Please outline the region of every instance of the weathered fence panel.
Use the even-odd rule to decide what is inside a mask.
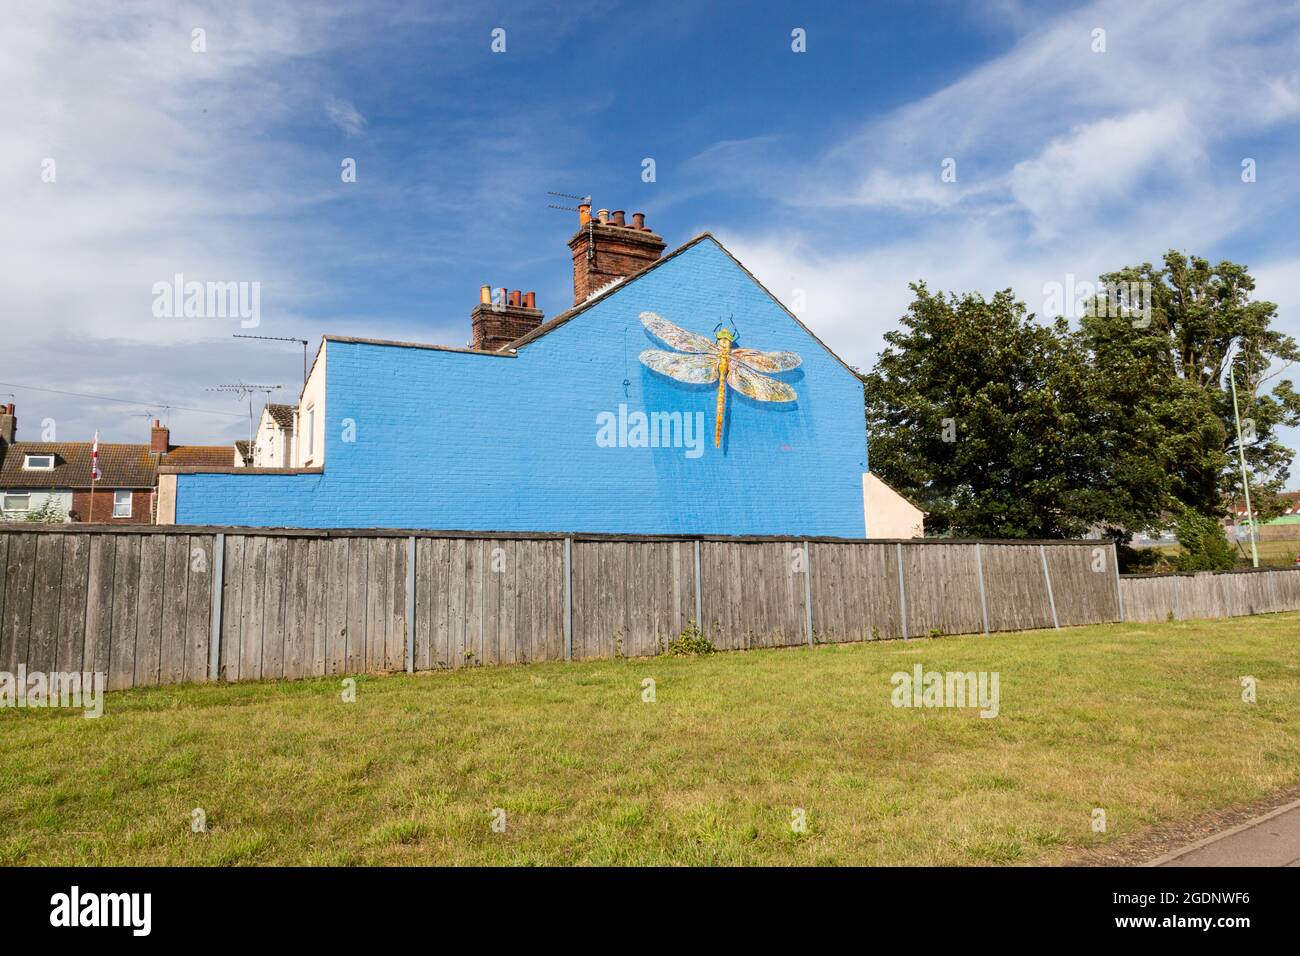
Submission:
[[[812,577],[814,639],[818,644],[902,637],[898,560],[899,548],[893,544],[851,543],[812,543],[809,553]]]
[[[803,543],[796,540],[775,542],[705,541],[701,543],[702,628],[718,650],[731,650],[794,645],[807,642],[806,570],[796,570]],[[805,555],[802,567],[808,567]]]
[[[224,681],[563,660],[570,628],[573,659],[657,654],[693,620],[723,650],[1088,624],[1121,619],[1137,621],[1231,616],[1300,609],[1300,568],[1192,575],[1117,577],[1112,547],[1094,542],[1006,542],[639,538],[575,535],[568,565],[564,536],[283,530],[77,527],[36,528],[0,525],[0,670],[86,670],[106,672],[109,689],[208,680],[210,658]],[[212,648],[213,597],[220,601],[219,647]],[[216,574],[218,532],[222,534],[221,573]]]
[[[1046,576],[1043,570],[1043,553],[1037,545],[999,545],[983,545],[982,552],[990,630],[997,631],[1052,627],[1054,623]]]
[[[1262,569],[1245,571],[1122,577],[1120,583],[1124,606],[1124,619],[1132,621],[1157,621],[1240,616],[1300,609],[1300,569]]]
[[[575,541],[572,546],[573,658],[653,655],[658,652],[694,618],[695,573],[693,542],[651,540],[631,549],[622,541]],[[562,555],[557,549],[553,592],[563,597]],[[563,645],[556,645],[557,656],[550,659],[563,659]]]

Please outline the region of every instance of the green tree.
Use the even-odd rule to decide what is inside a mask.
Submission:
[[[1148,262],[1101,276],[1110,287],[1148,289],[1150,314],[1117,314],[1115,309],[1102,307],[1102,298],[1081,323],[1084,342],[1096,371],[1099,401],[1130,403],[1135,414],[1159,425],[1156,444],[1138,443],[1169,472],[1172,515],[1188,507],[1214,519],[1225,513],[1225,499],[1242,495],[1232,398],[1228,383],[1229,367],[1235,373],[1245,434],[1244,449],[1251,480],[1252,502],[1265,520],[1281,511],[1277,492],[1284,489],[1293,452],[1277,439],[1277,427],[1300,424],[1300,399],[1288,379],[1266,386],[1300,356],[1295,340],[1272,327],[1278,311],[1272,302],[1251,300],[1255,284],[1246,267],[1226,260],[1212,266],[1208,260],[1169,251],[1158,268]]]
[[[1191,508],[1185,508],[1175,526],[1178,539],[1184,550],[1176,559],[1176,569],[1182,571],[1223,570],[1234,568],[1236,560],[1236,550],[1226,537],[1220,519],[1203,514]]]
[[[898,329],[885,334],[886,346],[872,372],[864,376],[871,470],[915,500],[927,513],[927,530],[935,534],[1000,537],[1076,537],[1096,523],[1123,518],[1128,501],[1108,487],[1106,443],[1119,427],[1105,420],[1107,407],[1091,398],[1093,373],[1064,321],[1040,325],[1007,289],[990,298],[935,294],[919,282],[911,286],[915,296]]]

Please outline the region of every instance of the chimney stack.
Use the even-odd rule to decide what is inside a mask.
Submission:
[[[0,445],[11,443],[15,441],[16,433],[16,407],[14,403],[0,405]]]
[[[161,426],[160,420],[155,419],[151,431],[151,453],[167,453],[170,448],[170,436],[168,428]]]
[[[473,335],[471,347],[479,351],[497,351],[540,326],[543,320],[543,312],[536,308],[535,291],[509,290],[501,289],[501,298],[494,302],[490,294],[490,286],[484,285],[481,289],[480,302],[471,315]]]
[[[611,216],[609,209],[599,209],[593,219],[590,214],[590,204],[579,205],[579,229],[569,241],[574,266],[574,305],[579,304],[617,279],[629,277],[658,260],[666,247],[664,240],[645,226],[644,212],[633,212],[631,225],[626,223],[624,210],[615,210]]]

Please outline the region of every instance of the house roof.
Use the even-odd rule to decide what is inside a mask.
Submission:
[[[571,320],[610,296],[614,295],[636,281],[703,241],[710,240],[768,296],[793,321],[854,377],[860,377],[858,371],[846,363],[798,318],[711,233],[706,231],[624,279],[610,284],[596,294],[553,318],[527,334],[503,347],[501,351],[516,350],[538,339]]]
[[[0,449],[0,489],[37,488],[87,489],[91,487],[91,442],[15,442]],[[100,487],[131,488],[151,488],[154,484],[155,457],[147,444],[120,444],[100,443],[99,448],[100,478],[96,484]],[[27,454],[55,454],[55,468],[51,471],[24,470],[23,465]]]
[[[247,461],[251,459],[252,451],[252,443],[248,440],[235,440],[234,445],[240,457]]]
[[[234,451],[232,445],[213,446],[186,445],[182,446],[171,446],[168,452],[163,455],[158,464],[174,466],[200,466],[209,465],[219,467],[232,467],[234,463]]]
[[[265,407],[265,412],[269,414],[274,424],[282,429],[294,430],[296,421],[297,406],[293,405],[268,403]]]
[[[322,337],[322,341],[432,350],[502,358],[514,358],[517,350],[554,330],[614,294],[706,239],[713,242],[791,319],[847,371],[856,378],[860,378],[858,371],[844,361],[797,317],[710,232],[704,232],[621,281],[612,282],[599,292],[496,351],[487,351],[458,347],[327,334]]]
[[[91,442],[24,442],[0,445],[0,489],[87,489],[91,488]],[[152,452],[148,444],[99,443],[100,478],[93,484],[103,488],[143,489],[155,487],[158,464],[176,466],[233,466],[234,452],[232,446],[173,446],[161,456]],[[25,456],[31,454],[54,454],[56,467],[49,471],[24,469]]]

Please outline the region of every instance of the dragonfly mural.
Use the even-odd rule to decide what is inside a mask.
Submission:
[[[716,343],[701,335],[684,330],[653,312],[640,313],[641,322],[655,338],[678,351],[674,352],[652,349],[644,350],[638,358],[644,365],[680,382],[694,384],[718,383],[716,412],[715,447],[720,447],[725,410],[727,385],[752,399],[767,402],[790,402],[797,398],[796,392],[791,386],[762,374],[788,371],[799,366],[802,360],[798,354],[791,352],[766,352],[734,346],[736,335],[732,329],[720,325],[715,331]]]

